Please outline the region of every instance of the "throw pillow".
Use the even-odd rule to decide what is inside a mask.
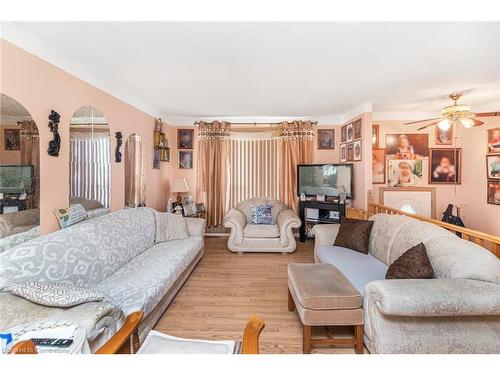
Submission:
[[[182,215],[178,214],[156,212],[156,242],[162,242],[166,241],[184,239],[189,237],[187,226],[185,219]]]
[[[251,224],[263,224],[268,225],[273,224],[272,219],[272,207],[274,207],[270,204],[265,204],[267,205],[262,205],[256,206],[251,208]]]
[[[9,288],[9,292],[20,297],[37,304],[52,307],[69,307],[78,305],[89,302],[107,302],[114,305],[114,303],[106,294],[88,289],[61,283],[31,282],[26,283],[13,286]]]
[[[87,213],[84,207],[80,204],[72,204],[69,208],[61,209],[57,209],[53,211],[58,221],[60,226],[62,229],[68,227],[86,219],[87,217]]]
[[[341,217],[339,230],[335,240],[334,245],[354,250],[366,254],[368,253],[369,241],[370,236],[373,224],[373,221],[365,220],[342,218]]]
[[[391,264],[388,269],[385,278],[388,279],[429,279],[434,277],[433,269],[427,254],[426,249],[423,243],[421,243],[411,248],[404,253]]]

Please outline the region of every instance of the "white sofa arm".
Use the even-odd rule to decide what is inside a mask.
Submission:
[[[429,317],[500,315],[500,284],[464,279],[400,279],[396,280],[383,280],[370,282],[366,287],[364,298],[364,306],[369,310],[376,306],[382,314],[396,316]]]
[[[333,245],[337,236],[338,232],[339,232],[340,224],[319,224],[312,227],[312,232],[314,236],[315,241],[314,246],[314,256],[317,261],[316,254],[317,248],[320,246],[329,245]]]
[[[206,221],[204,219],[200,218],[185,218],[187,227],[188,233],[191,236],[203,236],[205,232]]]
[[[301,221],[292,209],[288,209],[279,213],[277,220],[277,224],[279,228],[280,234],[280,241],[283,246],[289,245],[290,241],[294,241],[293,229],[301,227]]]
[[[243,212],[233,207],[226,215],[223,220],[223,226],[231,230],[229,241],[228,243],[238,246],[241,246],[243,239],[243,235],[246,224],[246,218]]]

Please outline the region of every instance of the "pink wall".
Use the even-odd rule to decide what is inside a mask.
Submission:
[[[99,109],[107,119],[112,137],[112,154],[115,146],[114,134],[117,131],[121,131],[124,137],[124,144],[129,134],[136,133],[142,136],[147,188],[146,195],[147,205],[158,209],[164,209],[169,193],[169,180],[171,176],[170,163],[161,163],[161,170],[152,170],[152,149],[154,122],[153,117],[52,65],[0,38],[0,91],[21,103],[30,113],[37,125],[40,135],[40,147],[41,197],[40,208],[42,233],[47,233],[58,229],[58,225],[53,213],[54,209],[68,206],[69,184],[69,123],[74,111],[83,105],[91,105]],[[111,205],[112,211],[124,208],[124,163],[116,163],[112,161],[112,182]],[[61,115],[59,130],[62,140],[62,145],[59,157],[51,157],[46,152],[48,143],[52,138],[47,125],[51,108]]]
[[[458,128],[455,147],[462,148],[462,185],[422,185],[436,187],[436,217],[440,220],[441,214],[449,203],[457,205],[468,205],[463,210],[465,224],[471,228],[495,235],[500,236],[500,206],[487,204],[486,195],[486,151],[487,129],[500,126],[500,118],[496,117],[481,118],[485,125],[469,129]],[[405,121],[375,121],[380,127],[380,148],[385,147],[385,134],[396,133],[415,133],[419,125],[407,126],[403,125]],[[429,147],[436,148],[453,146],[435,146],[435,128],[431,127],[425,130],[429,135]],[[384,185],[373,185],[374,195],[374,201],[378,203],[379,187]],[[427,174],[423,178],[427,182]]]

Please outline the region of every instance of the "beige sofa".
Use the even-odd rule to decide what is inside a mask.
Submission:
[[[228,242],[228,249],[234,252],[273,252],[290,253],[295,251],[296,245],[293,229],[300,227],[301,222],[297,215],[283,203],[277,200],[263,197],[259,197],[240,202],[237,206],[229,211],[224,218],[223,225],[231,230]],[[261,206],[259,205],[272,204],[272,224],[268,225],[258,224],[251,224],[251,215],[252,207]]]
[[[369,254],[365,255],[345,248],[333,246],[340,225],[318,225],[313,228],[315,239],[315,261],[335,265],[363,295],[365,345],[371,353],[500,353],[500,260],[487,250],[471,242],[463,240],[443,228],[405,216],[378,214],[369,218],[374,221],[369,244]],[[435,279],[415,280],[385,280],[385,274],[389,265],[407,250],[421,241],[425,244],[435,275]]]
[[[95,351],[114,334],[121,323],[120,318],[132,312],[140,310],[144,311],[144,318],[139,327],[139,334],[142,341],[158,320],[204,254],[204,220],[195,218],[186,219],[189,237],[184,239],[156,243],[156,222],[154,210],[144,207],[122,210],[88,220],[17,246],[0,254],[0,331],[33,321],[51,321],[63,319],[77,322],[86,329],[91,352]],[[113,300],[114,304],[92,302],[67,308],[48,307],[36,304],[9,293],[8,287],[29,281],[63,282],[104,293]]]

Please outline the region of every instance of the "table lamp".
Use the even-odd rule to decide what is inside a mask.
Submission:
[[[181,193],[185,193],[190,191],[189,190],[188,185],[185,178],[175,178],[172,187],[172,192],[177,193],[177,201],[178,203],[182,203],[182,198]]]

